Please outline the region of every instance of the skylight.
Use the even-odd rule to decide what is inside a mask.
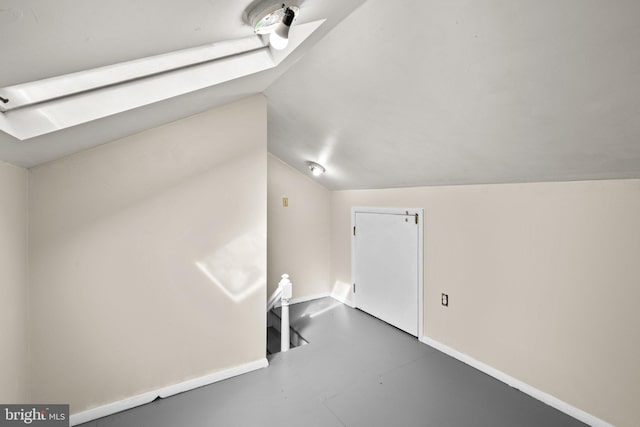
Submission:
[[[324,20],[297,25],[291,29],[288,46],[283,50],[273,51],[260,35],[216,43],[94,69],[12,86],[0,89],[0,126],[1,130],[19,139],[24,140],[129,110],[216,85],[276,67],[321,25]]]

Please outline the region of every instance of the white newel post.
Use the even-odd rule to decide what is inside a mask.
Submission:
[[[289,303],[292,296],[292,284],[289,278],[288,274],[283,274],[279,285],[282,289],[281,304],[281,352],[285,352],[290,349],[289,316]]]

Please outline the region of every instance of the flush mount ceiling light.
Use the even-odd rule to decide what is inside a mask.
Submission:
[[[317,177],[318,176],[322,175],[326,170],[324,167],[317,163],[312,161],[305,162],[313,175]]]
[[[261,2],[248,13],[248,19],[256,34],[265,35],[269,34],[269,41],[272,48],[278,50],[282,50],[286,48],[288,43],[289,30],[299,10],[298,6],[288,6],[283,3],[275,3],[272,0]]]

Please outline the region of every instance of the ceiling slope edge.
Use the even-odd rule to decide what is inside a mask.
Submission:
[[[0,89],[0,95],[8,102],[0,104],[0,129],[20,140],[24,140],[95,120],[216,85],[276,67],[321,26],[325,19],[298,25],[291,29],[288,48],[280,51],[270,49],[259,36],[221,42],[66,75],[8,87]]]

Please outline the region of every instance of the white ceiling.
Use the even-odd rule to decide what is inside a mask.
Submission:
[[[328,171],[318,181],[332,189],[375,188],[426,185],[622,178],[640,178],[640,3],[636,0],[574,0],[552,1],[459,0],[449,1],[423,0],[384,1],[368,0],[266,90],[269,101],[269,151],[306,173],[305,160],[319,161]]]
[[[3,57],[0,87],[12,85],[197,46],[209,43],[253,35],[252,29],[244,20],[246,10],[257,1],[187,0],[112,0],[107,2],[96,0],[0,0],[0,53]],[[262,92],[329,31],[364,0],[308,0],[296,2],[303,7],[295,23],[299,24],[327,18],[326,22],[277,68],[189,94],[21,142],[0,131],[0,160],[27,167],[33,166],[137,132],[188,116],[251,94]]]
[[[315,160],[326,166],[327,172],[318,181],[332,189],[397,187],[402,186],[618,178],[640,178],[640,23],[640,1],[565,0],[558,2],[487,0],[404,0],[393,2],[378,0],[305,0],[297,23],[327,18],[327,22],[278,68],[189,94],[22,142],[0,132],[0,160],[29,167],[221,105],[254,93],[265,92],[269,100],[269,151],[306,173],[304,161]],[[252,1],[188,0],[82,0],[0,0],[0,49],[3,59],[0,87],[252,34],[250,27],[243,22],[243,14]]]

